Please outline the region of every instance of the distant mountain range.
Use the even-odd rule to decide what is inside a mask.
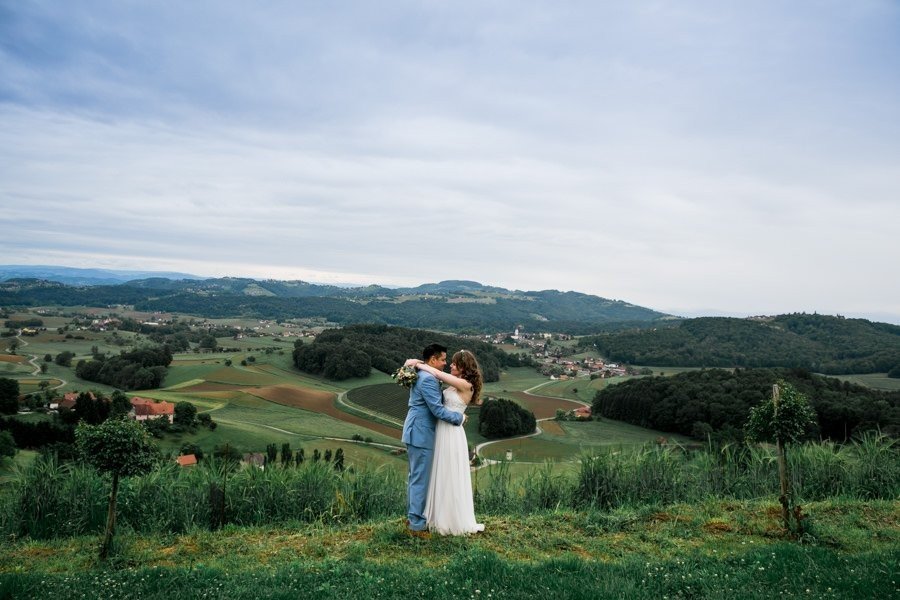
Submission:
[[[175,272],[136,271],[77,268],[57,266],[33,265],[0,265],[0,281],[22,278],[31,278],[47,280],[76,286],[113,285],[137,279],[153,277],[161,277],[171,279],[203,279],[198,276]]]
[[[51,267],[0,267],[0,306],[81,305],[99,306],[128,305],[138,310],[176,312],[208,317],[310,318],[317,317],[340,324],[369,322],[453,331],[487,332],[511,330],[518,326],[530,331],[600,332],[635,326],[647,326],[656,321],[675,318],[661,312],[624,302],[576,292],[510,290],[457,279],[407,288],[391,288],[375,285],[351,288],[298,281],[262,280],[229,277],[205,279],[182,274],[113,271]]]

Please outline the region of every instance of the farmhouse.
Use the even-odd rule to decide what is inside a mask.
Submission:
[[[52,410],[61,409],[73,409],[76,403],[80,392],[67,392],[59,402],[49,404],[48,408]],[[92,391],[87,393],[91,400],[96,400],[96,398]]]
[[[151,399],[137,397],[133,397],[131,400],[132,409],[131,414],[135,420],[141,421],[166,417],[170,423],[174,423],[174,404],[166,401],[156,402]]]

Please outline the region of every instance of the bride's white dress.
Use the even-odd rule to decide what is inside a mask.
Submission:
[[[426,500],[425,516],[430,530],[443,535],[460,535],[484,530],[484,525],[477,523],[475,519],[467,439],[464,428],[438,419],[436,427],[433,459],[430,480]],[[461,399],[456,389],[451,387],[443,391],[443,404],[448,410],[463,413],[467,406]]]

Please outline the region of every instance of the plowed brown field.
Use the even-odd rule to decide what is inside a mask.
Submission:
[[[551,421],[544,421],[539,424],[540,428],[547,434],[562,436],[566,435],[566,432],[562,428],[557,421]]]
[[[508,394],[516,399],[515,400],[534,413],[536,419],[552,418],[556,416],[556,409],[573,410],[585,405],[570,400],[527,394],[523,392],[512,392]]]
[[[26,362],[26,358],[22,356],[5,354],[0,354],[0,362],[18,363],[22,363]]]
[[[335,394],[321,391],[287,385],[276,385],[267,387],[244,389],[245,392],[263,399],[279,404],[303,409],[327,415],[345,422],[352,423],[392,437],[399,440],[402,433],[399,429],[371,421],[339,410],[334,404]]]

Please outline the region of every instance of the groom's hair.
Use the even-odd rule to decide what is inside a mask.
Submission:
[[[424,348],[422,355],[423,361],[428,362],[430,358],[436,355],[447,352],[447,348],[437,343],[433,343]]]

